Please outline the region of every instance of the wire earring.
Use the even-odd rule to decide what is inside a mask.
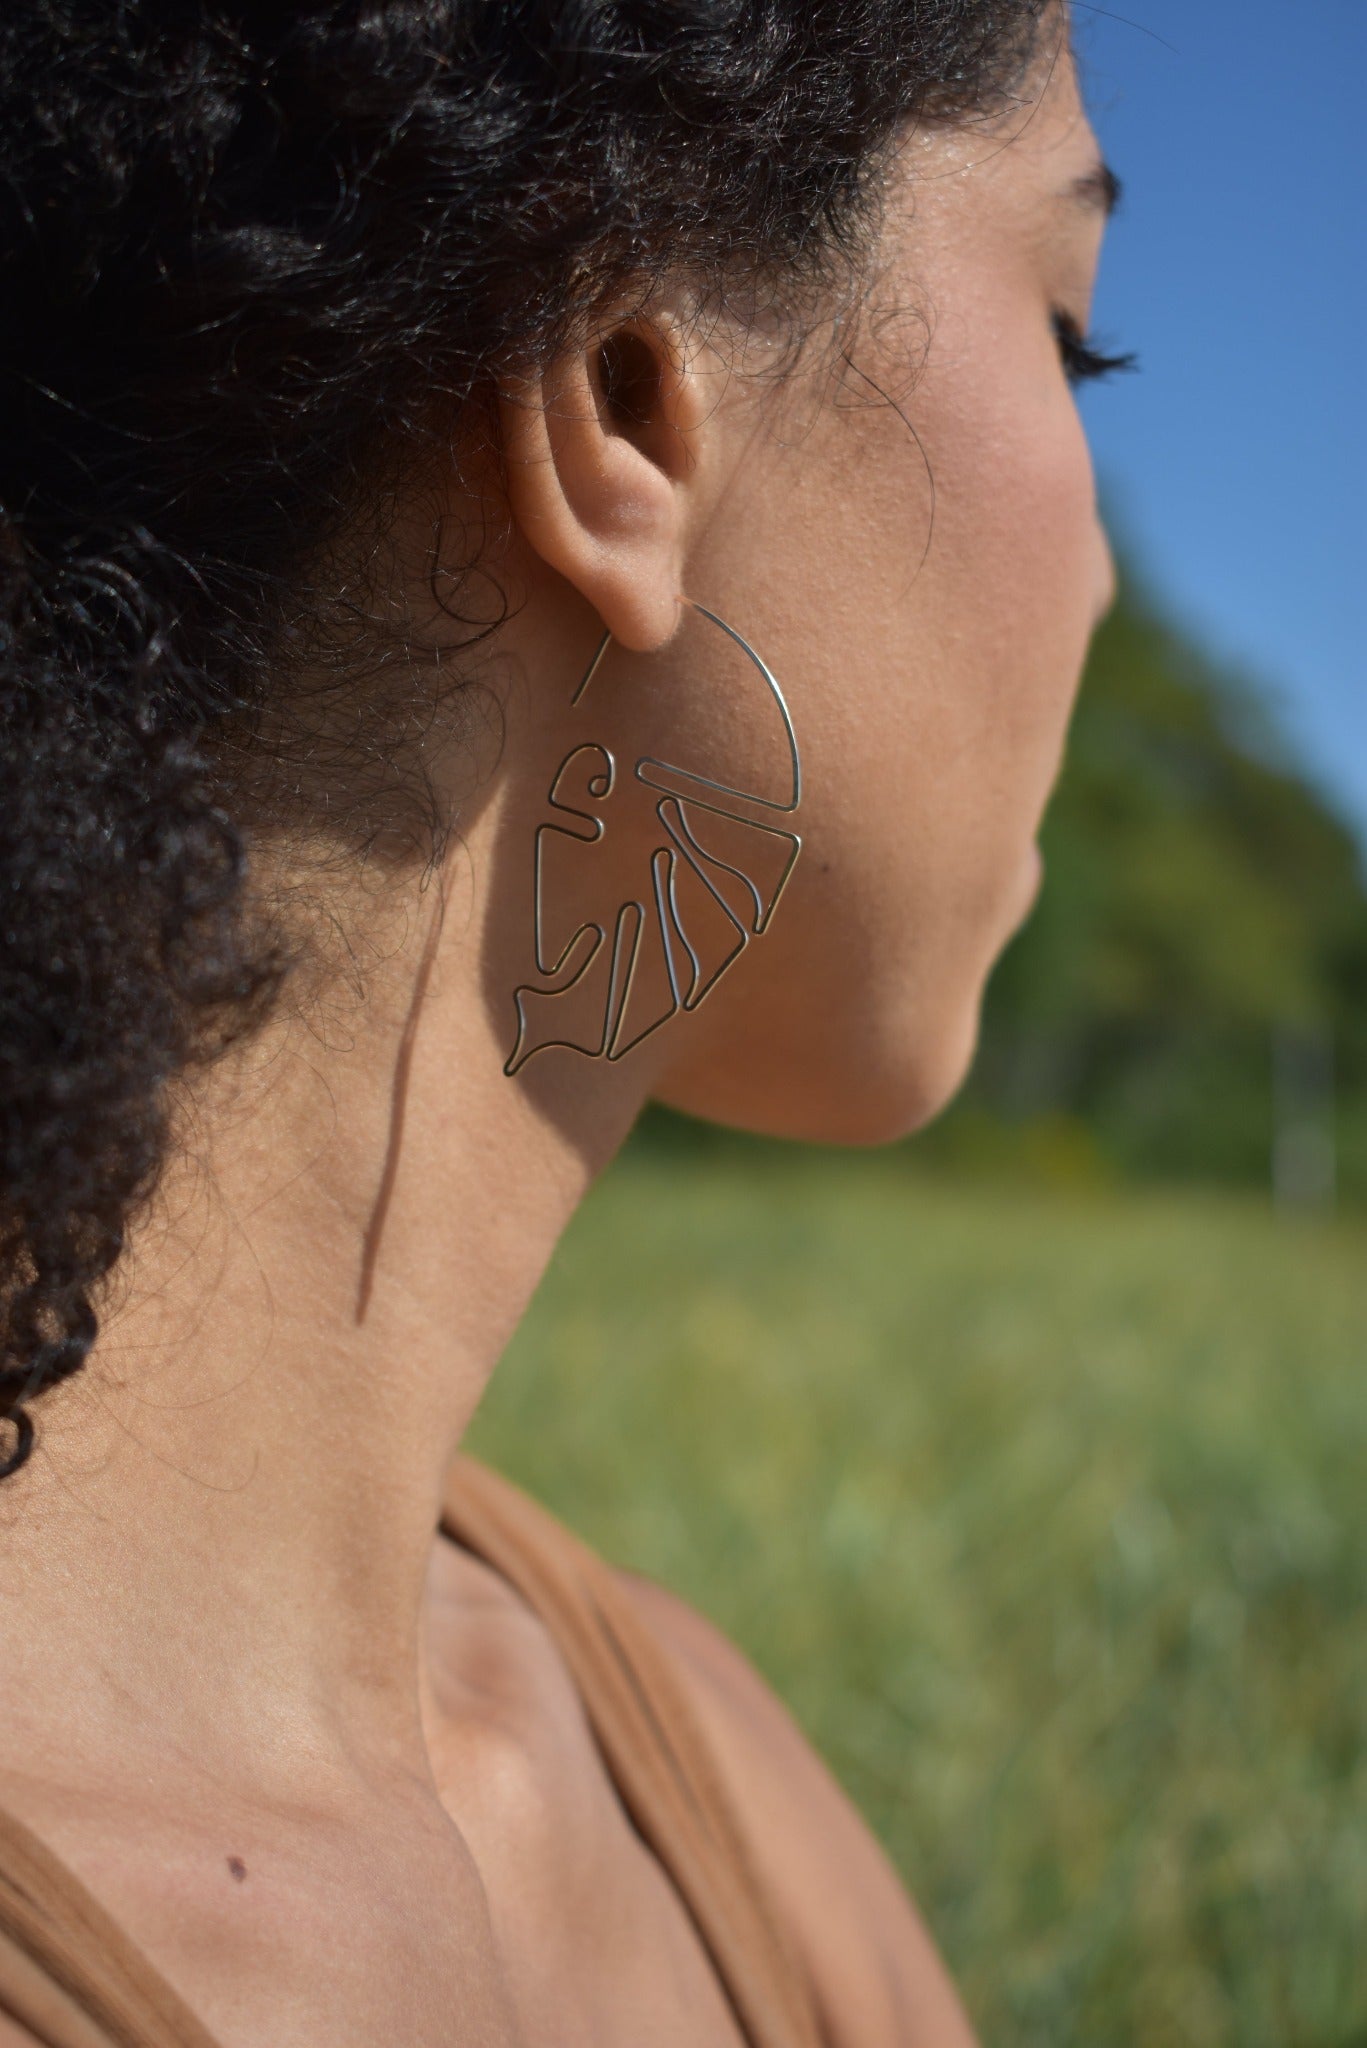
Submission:
[[[623,803],[614,751],[595,738],[576,744],[562,760],[547,794],[556,819],[537,828],[533,859],[533,953],[538,980],[514,989],[518,1033],[503,1070],[511,1077],[535,1054],[559,1046],[591,1058],[619,1059],[677,1015],[696,1010],[736,959],[767,930],[802,849],[799,835],[754,813],[795,815],[801,802],[801,767],[794,728],[781,688],[765,662],[736,630],[700,603],[682,600],[739,648],[773,700],[781,719],[788,758],[783,798],[766,797],[646,753],[635,761],[632,782],[653,793],[656,844],[648,854],[649,885],[627,896],[611,879],[611,853],[602,875],[594,873],[608,834],[604,806]],[[612,641],[606,630],[570,702],[578,708],[600,670]],[[574,900],[577,893],[617,902],[605,915],[566,915],[557,900]]]

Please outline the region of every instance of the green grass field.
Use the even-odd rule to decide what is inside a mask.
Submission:
[[[1362,2048],[1367,2042],[1367,1227],[1280,1222],[1255,1202],[1205,1194],[995,1192],[926,1178],[903,1153],[819,1156],[781,1149],[639,1147],[624,1154],[577,1219],[481,1414],[471,1445],[535,1491],[607,1554],[665,1579],[744,1645],[811,1733],[908,1877],[991,2047]]]

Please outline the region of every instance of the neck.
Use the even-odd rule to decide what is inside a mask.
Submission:
[[[39,1447],[0,1497],[0,1638],[6,1646],[0,1688],[9,1755],[69,1779],[75,1756],[94,1780],[183,1757],[197,1770],[250,1776],[263,1797],[356,1768],[425,1773],[423,1607],[445,1475],[493,1368],[579,1198],[628,1130],[642,1097],[615,1069],[553,1054],[533,1084],[503,1076],[513,1006],[488,999],[490,912],[470,878],[487,872],[493,805],[453,860],[439,945],[431,890],[418,901],[409,936],[354,1007],[281,1022],[204,1085],[181,1156],[135,1246],[95,1351],[80,1375],[38,1404]]]

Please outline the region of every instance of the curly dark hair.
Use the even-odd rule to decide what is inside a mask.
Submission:
[[[242,1034],[272,1001],[294,956],[253,904],[241,763],[284,758],[290,678],[345,617],[365,616],[339,542],[356,519],[476,404],[500,359],[545,360],[600,308],[677,275],[713,290],[760,277],[795,307],[865,246],[886,150],[905,121],[967,122],[1009,101],[1033,55],[1049,0],[190,0],[7,0],[0,26],[0,868],[0,1419],[0,1478],[29,1457],[34,1397],[79,1369],[97,1333],[96,1304],[171,1146],[173,1083]]]

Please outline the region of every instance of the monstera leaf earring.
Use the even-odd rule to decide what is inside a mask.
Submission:
[[[617,1060],[680,1013],[695,1011],[746,948],[766,932],[798,858],[801,838],[772,819],[796,814],[801,800],[801,769],[795,734],[782,690],[766,664],[734,628],[703,606],[686,599],[685,604],[740,649],[755,686],[769,692],[780,719],[787,752],[781,797],[766,797],[649,754],[637,758],[628,786],[620,789],[616,756],[601,739],[587,736],[563,758],[547,793],[554,819],[539,826],[534,844],[532,914],[534,967],[538,978],[514,989],[518,1031],[503,1071],[511,1076],[536,1054],[557,1046],[591,1058]],[[613,809],[645,803],[650,810],[639,892],[623,894],[620,860],[611,846]],[[602,667],[612,637],[605,632],[570,702],[581,707]],[[630,836],[639,844],[639,820],[633,820]]]

